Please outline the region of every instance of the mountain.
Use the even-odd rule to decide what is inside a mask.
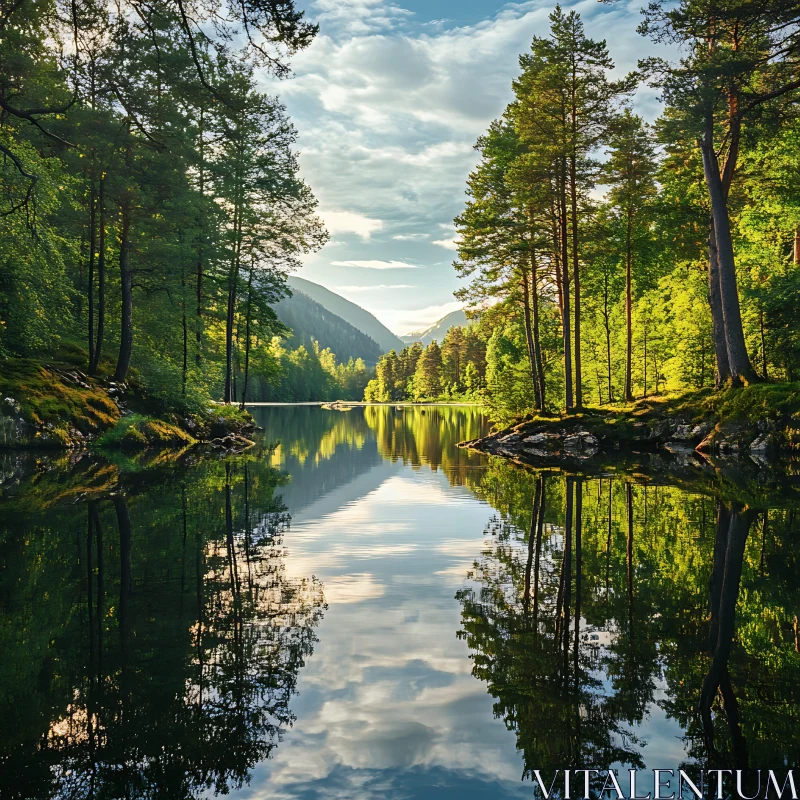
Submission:
[[[301,292],[378,343],[383,354],[393,349],[400,351],[404,346],[403,341],[382,324],[368,311],[323,287],[307,280],[294,276],[290,276],[287,281],[293,292]],[[324,344],[324,340],[320,338],[320,342]]]
[[[293,287],[293,296],[280,301],[275,306],[275,311],[280,321],[292,329],[293,334],[287,341],[292,348],[304,345],[310,350],[312,340],[316,340],[322,348],[330,348],[335,354],[339,363],[346,362],[350,357],[361,358],[369,365],[374,365],[384,352],[380,345],[373,339],[313,299],[303,291]]]
[[[460,326],[465,326],[469,324],[464,310],[457,310],[447,315],[429,327],[421,330],[413,331],[406,335],[401,337],[404,343],[409,344],[416,342],[420,342],[426,346],[436,339],[440,344],[451,327]]]

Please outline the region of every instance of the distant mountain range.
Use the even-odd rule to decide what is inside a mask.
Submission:
[[[290,345],[296,347],[302,344],[309,348],[313,339],[323,348],[330,348],[336,355],[339,362],[346,362],[350,357],[361,358],[369,365],[374,365],[381,355],[393,349],[399,351],[409,344],[420,342],[426,346],[434,339],[441,343],[450,327],[470,325],[463,310],[454,311],[427,328],[411,332],[403,337],[396,336],[368,311],[320,285],[296,276],[290,276],[287,281],[294,295],[275,305],[279,320],[292,329],[293,335],[288,341]]]
[[[434,340],[441,343],[450,328],[457,326],[465,326],[470,324],[463,310],[457,310],[447,315],[429,327],[424,329],[413,331],[408,334],[401,337],[405,344],[411,344],[415,342],[420,342],[426,346]]]
[[[295,276],[289,276],[288,283],[294,293],[301,292],[326,309],[369,337],[379,345],[381,353],[385,353],[393,349],[398,350],[404,346],[403,341],[389,330],[375,317],[371,313],[320,285]],[[319,339],[320,343],[325,346],[324,339]]]

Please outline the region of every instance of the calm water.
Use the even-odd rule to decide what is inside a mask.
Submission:
[[[618,473],[600,478],[527,471],[457,449],[456,442],[479,435],[487,425],[474,408],[365,408],[343,413],[307,407],[256,410],[265,431],[257,449],[227,460],[191,453],[130,459],[1,457],[0,488],[0,798],[200,798],[226,793],[235,798],[445,799],[533,797],[532,771],[567,767],[799,767],[798,701],[800,697],[798,524],[791,502],[774,493],[760,506],[728,492],[724,498]]]

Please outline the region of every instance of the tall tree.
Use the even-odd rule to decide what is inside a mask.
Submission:
[[[632,375],[633,345],[633,280],[637,256],[641,249],[642,240],[648,234],[648,204],[655,194],[656,189],[654,177],[656,169],[655,150],[650,132],[643,120],[626,109],[624,113],[615,123],[610,140],[610,155],[605,168],[606,178],[611,187],[608,197],[611,213],[622,230],[622,241],[625,272],[626,354],[624,391],[624,399],[629,402],[633,400]]]

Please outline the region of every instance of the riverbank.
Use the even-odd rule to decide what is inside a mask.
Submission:
[[[800,383],[784,384],[759,384],[740,389],[702,390],[671,396],[649,398],[627,406],[600,409],[592,408],[574,414],[554,416],[528,416],[499,431],[477,440],[462,442],[459,446],[511,458],[519,458],[532,463],[553,463],[583,461],[600,455],[623,451],[666,451],[701,459],[749,457],[752,461],[765,463],[783,453],[790,453],[800,446]]]
[[[194,408],[171,407],[136,382],[120,383],[108,379],[91,377],[69,363],[53,363],[27,359],[3,361],[0,376],[0,448],[76,449],[97,448],[136,450],[152,447],[171,447],[182,448],[203,444],[226,450],[242,449],[253,444],[248,435],[256,429],[251,414],[233,406],[199,405]]]

